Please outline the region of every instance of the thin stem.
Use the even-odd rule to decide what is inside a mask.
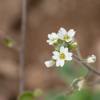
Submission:
[[[83,61],[83,58],[80,51],[79,45],[77,45],[76,52],[78,56],[80,59],[81,60],[82,59]],[[90,76],[90,72],[88,68],[88,71],[86,75],[86,79],[87,78]]]
[[[21,1],[22,5],[22,16],[21,20],[22,18],[21,25],[21,43],[20,56],[20,65],[19,76],[20,80],[19,87],[19,91],[21,94],[24,90],[24,85],[25,81],[24,83],[24,78],[25,70],[24,72],[25,62],[25,46],[26,32],[26,26],[27,12],[27,0],[21,0],[22,2]]]
[[[79,58],[82,59],[82,54],[81,56],[79,45],[78,45],[76,49],[76,52]]]
[[[84,62],[76,55],[73,55],[73,58],[74,60],[82,65],[90,71],[94,73],[95,74],[100,76],[100,72],[99,72],[94,69],[93,68],[91,65]]]

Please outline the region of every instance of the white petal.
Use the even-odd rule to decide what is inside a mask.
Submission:
[[[50,34],[48,34],[48,38],[50,39],[54,39],[58,38],[57,34],[53,32]]]
[[[64,51],[65,56],[68,52],[68,48],[65,48]]]
[[[64,60],[60,60],[60,66],[63,67],[65,62]]]
[[[66,58],[66,60],[70,60],[68,61],[72,60],[72,53],[67,53]]]
[[[53,54],[52,58],[55,59],[55,60],[59,58],[59,52],[58,51],[54,51]]]
[[[52,40],[47,40],[47,43],[52,44],[51,41]]]
[[[53,54],[58,56],[59,54],[59,52],[57,51],[53,51]]]
[[[57,38],[58,37],[56,33],[52,33],[52,36],[53,38]]]
[[[58,59],[56,62],[56,66],[59,67],[60,65],[60,63]]]
[[[61,46],[60,48],[60,52],[64,52],[65,49],[64,46]]]
[[[59,39],[63,40],[64,36],[62,33],[59,33],[57,34]]]
[[[47,42],[49,45],[53,45],[55,41],[49,40],[47,40]]]
[[[62,26],[58,31],[58,33],[67,34],[67,32]]]
[[[48,34],[48,38],[51,39],[52,38],[51,34]]]
[[[52,60],[48,60],[50,61],[45,61],[45,63],[43,64],[45,64],[47,68],[51,67],[56,63]]]
[[[68,36],[72,37],[73,38],[74,37],[76,32],[72,29],[71,28],[68,32]]]
[[[63,67],[64,65],[64,60],[60,60],[60,59],[56,61],[56,66],[59,67],[59,66]]]
[[[48,41],[46,42],[50,44],[48,45],[52,45],[57,42],[58,38],[58,35],[57,34],[53,32],[54,33],[48,34],[48,38],[50,39],[46,40]]]

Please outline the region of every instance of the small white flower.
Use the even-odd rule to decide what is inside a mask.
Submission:
[[[87,62],[88,63],[94,63],[96,60],[96,56],[94,55],[89,56],[86,60]]]
[[[51,67],[56,63],[52,60],[47,60],[49,61],[45,61],[45,63],[43,64],[45,64],[47,68]]]
[[[47,43],[49,43],[49,45],[53,45],[53,44],[57,43],[58,37],[58,35],[57,34],[53,32],[54,33],[48,34],[48,38]]]
[[[63,28],[61,27],[58,32],[58,35],[59,39],[63,40],[67,42],[73,41],[75,35],[75,31],[72,29],[71,28],[68,32]]]
[[[70,52],[68,52],[68,48],[64,48],[64,46],[61,46],[60,49],[59,53],[58,51],[54,51],[53,54],[52,58],[55,60],[56,60],[56,66],[58,67],[59,66],[63,67],[65,63],[65,61],[69,61],[72,60],[72,53]]]

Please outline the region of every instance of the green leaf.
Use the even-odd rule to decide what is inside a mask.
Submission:
[[[80,91],[76,91],[71,95],[68,97],[68,100],[92,100],[92,95],[91,91],[86,90],[82,90]]]
[[[6,46],[12,48],[10,47],[14,47],[12,46],[16,43],[15,42],[13,39],[9,38],[6,38],[3,40],[3,44]]]
[[[34,98],[33,93],[29,91],[22,93],[22,95],[20,95],[18,100],[33,100]]]

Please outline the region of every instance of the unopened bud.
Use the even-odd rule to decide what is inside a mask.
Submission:
[[[87,63],[94,63],[96,60],[96,56],[94,55],[92,55],[87,58]]]
[[[45,64],[47,68],[51,67],[56,63],[52,60],[48,60],[50,61],[45,61]]]

